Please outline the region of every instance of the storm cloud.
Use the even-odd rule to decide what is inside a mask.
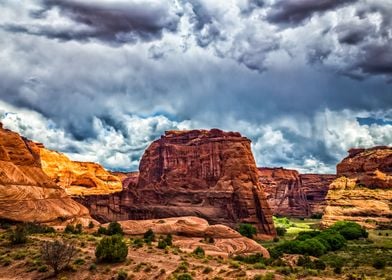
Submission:
[[[392,145],[392,99],[391,84],[392,76],[391,21],[392,5],[380,0],[371,1],[329,1],[181,0],[154,1],[150,0],[123,1],[119,0],[34,0],[17,4],[11,0],[0,2],[0,85],[0,118],[5,125],[49,147],[66,153],[76,159],[97,161],[112,169],[134,170],[145,147],[167,129],[218,128],[239,131],[253,141],[252,146],[258,165],[292,167],[307,172],[333,172],[335,164],[346,155],[346,150],[354,146]],[[361,120],[370,118],[379,119],[378,123],[365,123]]]

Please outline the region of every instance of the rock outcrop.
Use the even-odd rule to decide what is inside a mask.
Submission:
[[[303,189],[303,187],[299,171],[280,168],[269,168],[265,167],[263,168],[258,168],[258,177],[260,182],[264,188],[267,200],[271,208],[273,215],[295,217],[306,217],[311,214],[310,207]]]
[[[81,201],[89,208],[93,216],[102,221],[119,220],[133,220],[188,216],[196,216],[206,219],[212,224],[222,224],[234,227],[239,223],[250,223],[255,225],[262,234],[275,235],[271,212],[258,179],[257,170],[250,146],[250,140],[237,133],[214,130],[169,131],[159,139],[153,142],[144,153],[140,163],[140,172],[138,180],[135,175],[121,193],[108,196],[101,196],[87,197]]]
[[[61,153],[42,148],[40,150],[41,163],[43,171],[59,185],[64,188],[69,195],[86,195],[109,194],[114,192],[118,192],[122,190],[122,183],[119,177],[107,171],[100,165],[96,163],[71,161],[67,156]]]
[[[41,167],[40,156],[40,149],[42,145],[34,143],[9,130],[3,128],[0,122],[0,218],[14,221],[31,222],[38,222],[56,224],[75,222],[81,222],[84,224],[91,220],[87,209],[73,200],[44,173]]]
[[[387,226],[391,227],[392,221],[392,148],[388,147],[375,147],[370,149],[353,149],[349,151],[349,156],[337,165],[337,174],[338,178],[331,183],[327,196],[327,205],[323,219],[323,225],[329,225],[339,220],[346,220],[355,221],[369,228],[374,228]]]
[[[310,215],[317,214],[323,214],[326,206],[326,194],[327,196],[329,186],[336,177],[336,175],[330,174],[300,174],[300,178],[302,183],[302,189],[306,197],[307,202],[310,208]]]
[[[217,255],[224,256],[261,253],[265,258],[269,258],[269,254],[267,250],[255,241],[242,236],[234,230],[224,225],[209,225],[206,220],[196,217],[178,217],[174,218],[149,220],[137,220],[119,221],[126,235],[143,235],[147,230],[152,229],[155,234],[162,235],[170,234],[174,235],[173,241],[174,245],[179,246],[182,250],[191,252],[197,247],[202,247],[208,255]],[[210,242],[206,242],[203,240],[210,240]]]

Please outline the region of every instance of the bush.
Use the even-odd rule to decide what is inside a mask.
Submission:
[[[25,228],[24,225],[20,224],[19,223],[13,231],[12,229],[9,235],[9,239],[12,245],[13,244],[23,244],[27,242],[27,237],[28,233]]]
[[[105,227],[99,226],[98,230],[97,231],[97,232],[100,236],[101,234],[106,235],[107,233],[107,229]]]
[[[276,230],[278,236],[283,236],[285,235],[287,231],[286,228],[282,227],[277,227]]]
[[[54,270],[54,274],[56,275],[62,270],[69,265],[72,259],[76,254],[77,250],[73,243],[68,243],[64,241],[56,240],[52,242],[44,242],[41,249],[42,260]]]
[[[381,269],[385,268],[386,264],[386,261],[384,259],[378,258],[376,259],[375,259],[373,263],[373,267],[377,269]]]
[[[208,274],[212,272],[214,270],[210,267],[205,267],[202,272],[204,274]]]
[[[260,253],[255,253],[257,254],[247,255],[239,255],[234,257],[235,260],[249,264],[262,263],[264,263],[265,260],[262,254]]]
[[[358,224],[354,222],[340,221],[339,221],[330,227],[331,230],[334,230],[341,234],[346,240],[353,240],[361,238],[367,238],[368,236],[368,232]]]
[[[323,213],[313,213],[310,218],[313,219],[321,219],[323,215]]]
[[[89,230],[90,229],[94,228],[94,224],[91,220],[88,225]]]
[[[319,260],[315,260],[314,263],[314,265],[315,269],[320,270],[324,270],[326,269],[326,265],[323,261],[318,259]]]
[[[201,258],[205,256],[205,252],[203,248],[199,246],[198,246],[194,249],[193,253],[195,256],[196,254],[196,256]]]
[[[144,239],[145,243],[150,244],[151,244],[151,242],[155,241],[155,235],[152,229],[147,230],[144,234]]]
[[[81,234],[82,232],[82,228],[83,230],[82,224],[78,223],[76,226],[76,227],[70,224],[69,224],[65,227],[64,232],[70,234]]]
[[[123,262],[126,258],[128,254],[128,249],[122,237],[118,235],[114,235],[109,237],[104,237],[99,243],[96,248],[95,253],[98,262],[106,262],[110,263]]]
[[[56,232],[54,228],[49,226],[37,224],[38,223],[27,223],[24,225],[26,230],[29,234],[44,233],[54,233]]]
[[[133,240],[133,247],[139,248],[143,247],[144,241],[142,239],[138,238],[137,238]]]
[[[171,234],[169,234],[165,237],[164,241],[166,242],[167,246],[172,246],[172,241],[173,239]]]
[[[276,257],[280,256],[283,253],[308,255],[317,257],[322,255],[327,252],[327,248],[318,240],[314,238],[313,238],[302,241],[295,240],[291,241],[287,241],[282,244],[277,246],[270,251],[271,255],[271,256]]]
[[[121,225],[117,222],[111,222],[108,227],[107,230],[106,234],[110,236],[115,235],[117,234],[122,235],[124,234]]]
[[[161,249],[165,249],[167,246],[167,245],[166,241],[161,239],[161,240],[158,241],[158,243],[157,248]]]
[[[249,238],[253,238],[254,235],[257,234],[257,230],[253,225],[244,223],[239,225],[238,232],[242,235]]]
[[[193,280],[193,277],[188,273],[182,273],[184,274],[180,274],[176,276],[176,280]]]
[[[117,274],[117,278],[115,279],[120,280],[124,280],[128,279],[128,275],[127,272],[123,271],[125,270],[120,270]]]
[[[340,233],[330,230],[326,230],[319,234],[316,238],[318,240],[324,244],[327,247],[328,251],[335,251],[340,249],[346,245],[346,240]]]

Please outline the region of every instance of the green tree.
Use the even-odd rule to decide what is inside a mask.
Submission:
[[[257,230],[253,225],[245,223],[243,223],[239,225],[238,232],[242,235],[249,238],[253,238],[254,235],[257,234]]]
[[[112,235],[114,236],[105,237],[100,241],[96,248],[95,253],[98,262],[106,262],[110,263],[123,262],[126,258],[128,254],[128,248],[122,237],[118,235]]]

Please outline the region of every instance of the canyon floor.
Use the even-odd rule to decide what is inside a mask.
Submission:
[[[137,248],[133,246],[133,240],[138,237],[124,236],[128,246],[128,255],[125,262],[118,264],[97,264],[95,258],[95,248],[101,237],[92,234],[95,229],[79,234],[67,234],[60,231],[54,233],[30,235],[27,243],[22,245],[11,245],[8,240],[6,228],[0,231],[0,279],[53,279],[51,269],[45,265],[41,259],[40,249],[44,241],[59,238],[74,241],[79,250],[68,269],[60,274],[56,279],[86,279],[124,279],[118,277],[120,271],[126,272],[128,279],[191,279],[189,278],[178,278],[185,273],[189,274],[193,279],[256,279],[392,279],[392,267],[387,265],[384,269],[375,269],[372,265],[376,257],[392,260],[392,230],[370,230],[368,239],[350,241],[346,247],[337,251],[325,254],[320,258],[328,265],[325,270],[306,269],[293,264],[296,256],[291,255],[284,256],[281,260],[272,262],[268,264],[260,263],[251,264],[231,258],[224,258],[216,256],[197,256],[190,252],[185,252],[174,246],[163,249],[158,249],[157,242]],[[275,224],[280,227],[282,222],[288,223],[286,235],[278,240],[260,242],[264,247],[271,248],[287,240],[291,240],[301,231],[311,230],[317,226],[320,220],[283,219],[275,219]],[[340,258],[344,265],[340,274],[335,273],[330,264]]]

